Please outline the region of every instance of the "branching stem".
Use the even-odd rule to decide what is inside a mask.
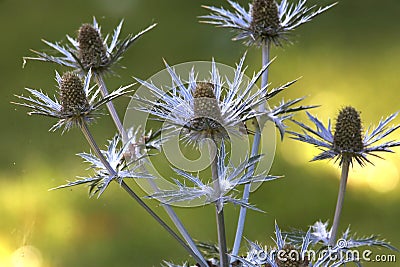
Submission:
[[[181,221],[176,214],[170,205],[164,204],[162,205],[172,221],[191,249],[194,254],[196,254],[198,259],[201,260],[197,262],[203,267],[207,267],[208,265],[206,261],[188,232]],[[129,141],[128,136],[112,102],[111,101],[107,103],[107,108],[113,121],[118,131],[121,136],[124,143]],[[95,74],[95,80],[100,89],[100,91],[103,97],[108,96],[108,90],[101,74]],[[151,180],[149,182],[155,191],[159,190],[158,189],[157,185]],[[128,185],[123,182],[127,188],[122,187],[129,193],[127,190],[128,189],[133,192]]]
[[[188,253],[198,262],[203,262],[203,260],[187,245],[185,241],[180,238],[156,213],[126,184],[123,180],[120,183],[122,188],[143,208],[168,232],[171,236],[177,240],[179,244],[183,246]],[[101,152],[90,131],[85,121],[81,120],[79,123],[80,128],[83,134],[96,155],[100,160],[109,173],[111,177],[109,178],[114,178],[117,174],[115,170],[111,167],[109,163]],[[207,267],[207,265],[202,266]]]

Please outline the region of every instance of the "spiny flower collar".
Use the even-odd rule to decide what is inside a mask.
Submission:
[[[336,119],[335,132],[332,133],[330,120],[326,126],[318,119],[307,112],[308,118],[315,126],[315,130],[308,126],[300,122],[292,120],[303,129],[302,133],[292,131],[288,131],[289,134],[293,135],[293,139],[308,143],[320,148],[323,152],[313,158],[312,160],[335,159],[340,161],[340,166],[344,161],[348,161],[352,164],[354,160],[361,166],[372,162],[366,157],[369,155],[379,157],[375,152],[395,152],[390,148],[400,146],[400,141],[394,140],[389,141],[379,144],[376,143],[400,128],[400,124],[389,127],[388,124],[397,116],[398,112],[391,115],[386,118],[380,120],[377,127],[373,129],[369,126],[363,134],[361,120],[358,111],[352,107],[348,106],[340,110],[339,114]]]
[[[101,106],[116,98],[132,92],[129,88],[134,85],[132,84],[125,86],[113,91],[105,97],[101,98],[99,95],[99,91],[95,86],[91,87],[90,84],[92,73],[90,69],[83,82],[76,72],[65,72],[62,76],[56,71],[56,80],[58,84],[59,92],[60,97],[52,99],[40,90],[26,88],[30,95],[27,97],[22,95],[17,97],[26,102],[18,103],[12,103],[32,109],[28,114],[42,115],[58,119],[58,122],[49,129],[54,131],[64,126],[63,132],[84,122],[87,123],[94,121],[97,116],[102,114],[100,111]]]
[[[47,62],[52,62],[64,66],[70,67],[82,73],[87,73],[91,69],[93,73],[98,74],[107,72],[111,72],[111,67],[117,63],[123,56],[130,46],[145,33],[155,27],[156,23],[151,25],[137,34],[136,35],[130,34],[124,39],[120,41],[119,36],[122,28],[123,20],[119,23],[111,38],[107,34],[104,39],[101,33],[101,29],[94,16],[92,24],[83,24],[79,29],[77,38],[75,39],[67,35],[67,38],[70,44],[62,45],[57,42],[53,43],[45,40],[42,41],[52,48],[57,55],[48,54],[48,53],[30,50],[38,56],[36,57],[24,57],[24,66],[27,60],[37,60]],[[108,42],[109,39],[112,41]]]
[[[223,8],[219,8],[211,6],[202,6],[213,13],[204,16],[200,16],[201,22],[215,25],[218,27],[233,29],[237,33],[233,40],[243,40],[246,45],[261,45],[267,42],[271,42],[277,46],[281,46],[283,42],[289,40],[286,35],[301,25],[312,20],[315,17],[336,5],[336,3],[323,7],[316,8],[316,6],[306,7],[307,0],[300,0],[295,4],[289,4],[287,0],[283,0],[278,4],[273,0],[254,0],[247,10],[232,0],[227,0],[233,9],[233,12]]]

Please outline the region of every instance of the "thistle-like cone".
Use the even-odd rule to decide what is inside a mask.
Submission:
[[[221,121],[221,114],[217,99],[216,98],[214,92],[214,88],[213,84],[205,82],[198,82],[194,94],[194,114],[195,118],[205,117],[206,118],[212,119],[217,121]]]
[[[333,148],[336,152],[343,153],[347,153],[358,152],[362,151],[364,146],[362,139],[362,126],[360,116],[358,111],[350,106],[348,106],[340,110],[338,117],[337,116],[333,144]]]
[[[107,59],[107,52],[102,39],[100,35],[99,31],[89,24],[83,24],[78,31],[78,35],[77,39],[79,46],[79,52],[78,56],[81,63],[85,69],[93,68],[95,69],[100,67],[106,63]]]
[[[216,98],[214,91],[214,85],[210,83],[206,82],[198,82],[195,89],[193,97],[194,97],[193,109],[194,111],[194,117],[191,121],[190,126],[191,129],[201,133],[203,137],[211,138],[215,140],[224,138],[228,135],[222,124],[222,120],[221,111]]]
[[[253,31],[258,33],[261,36],[265,38],[277,36],[280,26],[280,22],[278,14],[278,6],[274,0],[254,0],[252,4],[251,14],[252,16],[252,20],[250,26]]]
[[[304,254],[303,256],[298,249],[297,249],[292,245],[287,244],[278,252],[279,254],[277,257],[276,262],[279,267],[305,267],[309,266],[309,261],[308,257]],[[265,266],[270,267],[269,263]]]
[[[83,112],[89,108],[89,103],[85,93],[83,83],[81,79],[80,79],[78,75],[72,72],[67,72],[62,75],[60,86],[60,100],[62,109],[61,112],[65,114],[79,114]]]

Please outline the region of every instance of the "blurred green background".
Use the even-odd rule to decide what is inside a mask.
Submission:
[[[89,149],[79,131],[73,130],[64,134],[47,132],[54,121],[46,118],[26,116],[26,109],[9,104],[16,99],[13,94],[22,94],[24,87],[42,89],[52,95],[55,89],[54,70],[66,70],[49,63],[30,62],[22,69],[22,57],[32,55],[29,49],[42,51],[48,49],[40,40],[66,41],[65,34],[74,36],[82,23],[90,22],[95,15],[104,33],[112,31],[121,19],[125,19],[122,36],[139,31],[154,22],[158,23],[157,27],[139,40],[126,54],[122,62],[126,69],[119,70],[120,77],[108,77],[107,84],[112,88],[133,82],[132,76],[146,79],[163,68],[162,57],[172,64],[198,60],[209,60],[213,57],[219,62],[233,66],[247,49],[248,76],[260,68],[260,50],[230,41],[232,35],[229,31],[198,23],[197,16],[207,14],[201,5],[229,6],[225,1],[197,0],[186,1],[182,0],[122,0],[52,1],[48,0],[22,1],[0,0],[0,22],[2,35],[0,68],[2,83],[0,113],[2,122],[0,164],[0,266],[58,267],[77,266],[101,267],[108,266],[159,266],[163,259],[179,263],[188,259],[185,251],[173,240],[114,183],[100,199],[89,199],[85,187],[49,192],[49,189],[88,172],[75,154]],[[271,67],[270,81],[275,86],[301,76],[301,80],[284,94],[285,99],[307,95],[306,104],[319,104],[323,106],[313,111],[322,120],[335,117],[339,108],[350,104],[361,110],[365,127],[399,109],[399,97],[400,27],[398,21],[400,2],[396,0],[340,1],[336,7],[295,31],[291,37],[294,44],[272,49],[272,54],[278,57]],[[305,229],[317,220],[332,220],[338,186],[339,169],[330,162],[308,163],[318,150],[286,138],[277,144],[277,153],[271,173],[285,175],[284,179],[262,185],[251,197],[251,201],[268,213],[261,214],[250,211],[245,232],[247,238],[271,245],[275,219],[286,231],[291,227]],[[375,165],[351,171],[340,230],[344,230],[349,224],[359,235],[380,234],[400,248],[399,218],[400,188],[399,182],[400,164],[399,154],[385,155],[386,160],[374,160]],[[193,209],[177,209],[178,213],[196,239],[211,242],[216,242],[213,207],[202,207]],[[101,144],[114,135],[113,125],[109,117],[104,117],[91,127]],[[226,217],[228,242],[232,242],[238,208],[230,206]],[[115,101],[122,116],[129,99]],[[398,263],[366,263],[365,266],[398,266]],[[153,207],[165,218],[162,208],[150,202]],[[314,1],[308,4],[327,5],[330,1]],[[393,253],[382,249],[383,255]],[[244,6],[248,1],[240,1]]]

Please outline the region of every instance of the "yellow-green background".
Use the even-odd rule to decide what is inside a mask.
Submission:
[[[66,70],[49,63],[31,62],[22,70],[22,57],[30,55],[29,49],[42,50],[48,49],[40,40],[65,41],[65,33],[74,36],[81,23],[92,21],[92,16],[96,16],[104,32],[110,32],[121,19],[125,19],[122,35],[138,31],[156,21],[159,25],[135,44],[126,54],[122,62],[127,68],[119,71],[120,77],[109,77],[107,82],[110,88],[133,82],[132,76],[146,79],[163,68],[162,57],[172,64],[190,61],[215,59],[222,63],[233,66],[247,49],[248,76],[260,67],[260,50],[229,41],[232,35],[229,31],[198,23],[197,16],[207,14],[200,4],[228,6],[225,1],[197,0],[118,0],[58,1],[42,0],[28,1],[0,0],[1,55],[0,66],[1,77],[0,214],[0,266],[52,267],[87,266],[91,267],[120,266],[159,266],[163,259],[182,263],[187,257],[185,251],[173,240],[114,183],[100,199],[88,199],[87,189],[83,187],[51,192],[47,190],[77,176],[88,174],[76,153],[90,150],[78,130],[73,130],[63,135],[47,131],[54,121],[47,118],[27,116],[24,108],[14,106],[9,102],[17,100],[13,94],[23,94],[23,87],[40,88],[52,95],[55,91],[54,70]],[[335,116],[339,108],[350,104],[359,109],[365,126],[376,122],[382,117],[399,110],[399,97],[400,28],[398,21],[400,2],[396,0],[344,0],[331,10],[295,31],[290,37],[294,44],[271,50],[278,57],[271,67],[270,80],[275,86],[300,76],[304,77],[298,83],[282,95],[285,99],[308,95],[306,103],[323,105],[313,112],[324,121]],[[308,163],[309,159],[319,151],[309,146],[286,138],[277,147],[277,154],[271,173],[285,175],[285,179],[265,184],[252,195],[251,201],[268,213],[264,214],[250,212],[245,230],[246,238],[270,244],[275,219],[286,231],[291,227],[305,229],[316,220],[332,220],[338,185],[339,169],[330,162]],[[399,154],[385,156],[388,160],[374,160],[375,165],[351,171],[340,230],[349,225],[360,235],[379,234],[391,241],[393,245],[400,247],[399,217],[400,187],[399,183],[400,163]],[[195,238],[213,243],[216,239],[213,208],[205,207],[177,211]],[[104,117],[91,127],[97,139],[102,144],[115,133],[109,117]],[[226,217],[228,242],[232,242],[238,208],[230,206]],[[123,115],[128,99],[116,101],[119,112]],[[366,263],[365,266],[399,266],[395,263]],[[309,3],[327,4],[331,2],[323,0]],[[152,205],[164,217],[162,208]]]

